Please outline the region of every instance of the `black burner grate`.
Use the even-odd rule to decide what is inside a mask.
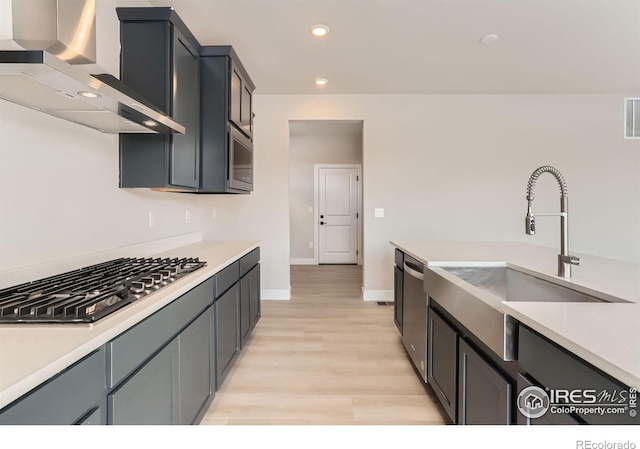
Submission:
[[[206,265],[197,258],[121,258],[0,290],[0,323],[93,322],[138,299],[149,294],[186,275]]]

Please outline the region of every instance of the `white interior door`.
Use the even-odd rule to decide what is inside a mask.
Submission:
[[[358,257],[358,168],[318,168],[318,188],[319,246],[318,261],[322,264],[357,264]]]

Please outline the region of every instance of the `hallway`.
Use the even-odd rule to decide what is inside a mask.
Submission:
[[[202,424],[353,424],[444,424],[443,415],[430,388],[424,387],[411,366],[393,323],[393,306],[380,306],[373,302],[363,302],[361,298],[362,266],[321,265],[317,266],[291,266],[292,301],[263,301],[261,319],[202,421]]]

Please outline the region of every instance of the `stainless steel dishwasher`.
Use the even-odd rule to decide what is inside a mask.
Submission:
[[[423,380],[427,383],[427,359],[426,355],[427,347],[427,315],[428,311],[427,298],[423,285],[424,271],[424,265],[420,262],[405,254],[403,269],[404,267],[403,294],[403,327],[402,342],[411,358],[413,363]]]

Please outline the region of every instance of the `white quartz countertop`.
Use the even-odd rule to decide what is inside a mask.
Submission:
[[[0,324],[0,408],[5,406],[106,343],[209,278],[231,263],[259,246],[258,241],[202,241],[158,253],[140,254],[139,257],[197,257],[207,262],[206,266],[129,305],[101,319],[93,324]]]
[[[621,261],[572,252],[581,258],[581,265],[572,267],[572,277],[568,279],[557,277],[557,249],[517,242],[457,242],[435,241],[392,241],[391,244],[430,267],[475,265],[476,266],[501,264],[580,291],[607,299],[628,301],[613,303],[568,303],[501,301],[495,304],[499,309],[627,385],[640,388],[640,339],[637,332],[640,327],[640,264]]]

